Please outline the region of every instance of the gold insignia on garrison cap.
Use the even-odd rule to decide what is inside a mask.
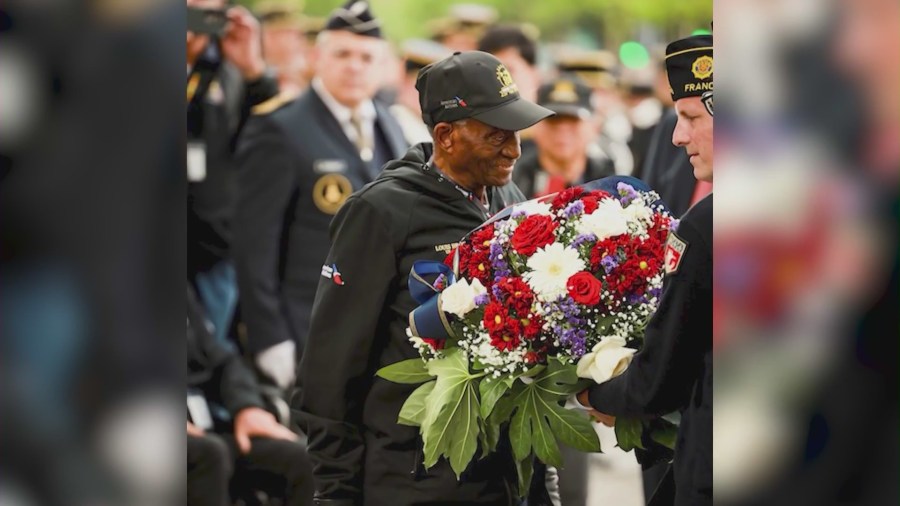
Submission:
[[[713,58],[705,55],[696,59],[693,63],[691,69],[694,76],[698,79],[708,79],[713,73]]]

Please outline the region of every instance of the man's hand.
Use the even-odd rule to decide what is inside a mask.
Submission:
[[[189,421],[187,421],[187,435],[195,437],[202,437],[205,435],[205,431],[195,425]]]
[[[586,389],[577,394],[576,398],[581,405],[589,409],[589,413],[594,420],[601,423],[606,426],[610,427],[614,427],[616,417],[598,411],[590,404],[589,397],[589,389]]]
[[[295,382],[296,368],[296,346],[293,340],[287,340],[264,350],[255,357],[255,364],[263,374],[273,381],[281,390],[286,390]]]
[[[279,423],[272,414],[260,408],[250,407],[239,411],[235,418],[234,427],[234,435],[241,453],[247,454],[251,448],[250,437],[264,437],[283,440],[294,441],[298,439],[297,435]]]
[[[221,40],[222,51],[225,58],[237,67],[245,80],[251,82],[260,78],[265,70],[265,64],[262,53],[261,38],[261,31],[259,23],[247,9],[241,6],[235,6],[227,11],[229,22]]]

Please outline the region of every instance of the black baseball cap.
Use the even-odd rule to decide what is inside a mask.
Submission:
[[[704,92],[713,91],[713,35],[696,35],[672,42],[667,46],[665,62],[673,100],[694,96],[702,96]]]
[[[543,85],[538,89],[538,104],[554,112],[559,116],[571,116],[583,119],[589,119],[593,114],[595,110],[592,100],[592,89],[575,75],[563,75]]]
[[[419,72],[416,83],[423,120],[430,128],[440,122],[449,122],[472,118],[499,129],[515,131],[526,129],[541,120],[555,113],[521,97],[517,87],[505,66],[494,55],[479,51],[454,52],[451,56],[426,66]]]

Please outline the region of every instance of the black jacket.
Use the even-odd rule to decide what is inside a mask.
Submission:
[[[289,339],[304,344],[319,274],[330,245],[328,227],[337,210],[352,193],[375,179],[335,118],[311,87],[296,100],[268,114],[252,116],[243,130],[239,143],[239,199],[234,228],[234,249],[241,300],[241,313],[248,332],[248,352],[255,353]],[[377,127],[383,134],[390,152],[387,160],[400,158],[407,147],[401,128],[385,107],[376,102]]]
[[[188,182],[187,232],[188,241],[187,264],[189,279],[230,257],[231,227],[236,201],[235,181],[237,168],[234,158],[234,142],[252,107],[277,95],[278,87],[276,79],[268,74],[253,82],[245,83],[233,65],[199,60],[187,80],[197,85],[188,87],[193,93],[187,103],[187,133],[189,142],[203,142],[206,155],[206,175],[201,182]]]
[[[410,149],[404,158],[387,166],[377,180],[349,198],[330,226],[333,245],[324,264],[330,268],[319,281],[307,346],[299,371],[303,397],[294,400],[295,413],[306,426],[319,499],[345,500],[334,504],[364,504],[368,506],[393,506],[437,504],[510,504],[516,486],[511,453],[501,451],[469,467],[460,484],[444,459],[426,473],[422,466],[421,442],[417,428],[396,424],[401,405],[416,386],[396,384],[374,376],[379,367],[419,356],[407,339],[408,314],[417,306],[407,288],[408,273],[416,260],[443,260],[449,248],[486,219],[484,210],[426,164],[432,153],[432,144],[419,144]],[[513,183],[490,190],[490,213],[496,213],[508,205],[525,200]],[[333,272],[341,273],[337,283]]]
[[[675,236],[686,244],[676,270],[666,277],[659,307],[647,326],[644,347],[635,357],[626,372],[608,382],[590,387],[590,403],[599,411],[617,416],[661,415],[682,408],[682,419],[676,444],[674,466],[676,490],[676,506],[698,506],[712,503],[712,292],[713,254],[712,239],[713,199],[710,194],[694,206],[682,219]],[[675,262],[674,258],[667,254],[666,263]]]
[[[527,153],[523,153],[522,157],[516,162],[513,178],[515,183],[525,196],[530,199],[540,196],[536,192],[538,186],[542,186],[538,180],[545,174],[540,164],[538,156],[538,150],[534,149]],[[611,159],[588,156],[587,163],[584,173],[580,179],[569,186],[574,186],[615,174],[615,168]]]

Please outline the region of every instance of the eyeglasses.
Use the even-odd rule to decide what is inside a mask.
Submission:
[[[701,96],[701,100],[706,109],[710,116],[713,116],[713,91],[705,91]]]

